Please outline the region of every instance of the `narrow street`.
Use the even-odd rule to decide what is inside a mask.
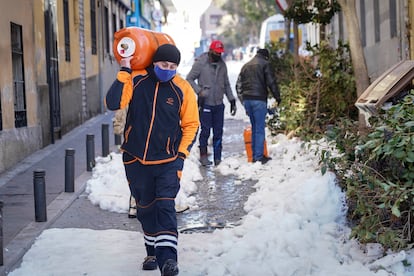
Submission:
[[[222,175],[217,167],[210,166],[200,168],[203,177],[202,181],[197,181],[197,192],[195,195],[198,208],[189,210],[182,213],[177,214],[179,229],[181,233],[202,232],[210,232],[216,228],[226,227],[230,227],[237,224],[245,213],[243,206],[248,197],[255,189],[251,187],[256,183],[250,180],[246,181],[242,181],[238,180],[236,175]],[[117,213],[103,210],[98,206],[93,205],[88,198],[88,194],[84,191],[72,204],[56,221],[50,228],[85,228],[97,230],[115,229],[124,230],[140,230],[140,226],[137,220],[128,218],[127,214],[123,213]],[[225,124],[223,147],[223,158],[244,155],[243,128],[245,124],[242,120],[226,119]]]
[[[201,232],[210,232],[217,227],[230,227],[238,223],[241,218],[245,213],[243,206],[247,198],[254,190],[252,187],[255,183],[250,180],[239,181],[235,175],[222,175],[217,167],[212,166],[208,167],[200,167],[200,171],[204,179],[196,182],[197,186],[196,198],[197,208],[193,208],[183,213],[177,214],[179,229],[182,233]],[[116,213],[100,209],[99,206],[94,206],[88,198],[88,194],[84,192],[62,215],[51,227],[62,228],[88,228],[97,230],[112,229],[129,230],[140,229],[140,225],[136,219],[129,219],[125,213]],[[238,110],[235,117],[231,117],[229,114],[225,114],[224,130],[223,139],[223,159],[230,157],[239,157],[245,155],[245,147],[243,137],[244,126],[248,125],[242,104],[237,100],[237,106]],[[231,61],[227,62],[229,78],[232,89],[234,90],[236,80],[241,67],[244,63],[240,62]],[[191,154],[198,159],[198,139],[194,145]],[[181,69],[184,77],[189,68],[184,65]],[[228,101],[225,100],[226,109],[225,113],[229,111]],[[211,153],[211,144],[208,149]]]

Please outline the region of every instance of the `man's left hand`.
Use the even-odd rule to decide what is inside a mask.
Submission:
[[[236,101],[235,100],[231,100],[233,101],[230,101],[230,114],[233,116],[235,116],[237,109],[236,105]]]

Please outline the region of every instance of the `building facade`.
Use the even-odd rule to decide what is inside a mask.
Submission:
[[[5,11],[0,19],[0,29],[4,35],[0,42],[0,57],[2,61],[2,74],[0,74],[0,173],[4,172],[32,153],[56,141],[71,130],[93,117],[106,111],[103,99],[119,68],[112,50],[114,32],[127,26],[127,15],[133,6],[130,0],[15,0],[13,1],[0,1],[0,9]],[[140,4],[150,12],[154,4],[154,0],[141,0]],[[160,6],[162,10],[172,5],[171,0],[165,0]],[[159,22],[154,22],[149,18],[150,26],[156,26]],[[142,13],[142,8],[137,12]]]
[[[387,1],[371,0],[357,0],[355,1],[361,36],[361,40],[367,65],[369,75],[371,82],[392,66],[400,61],[412,58],[412,41],[413,32],[410,26],[413,19],[413,0],[407,0],[396,1],[392,0]],[[346,41],[347,37],[346,28],[346,23],[342,12],[336,14],[332,22],[326,29],[332,45],[337,45],[338,39]]]
[[[33,14],[34,4],[21,0],[9,4],[5,4],[6,0],[0,3],[0,9],[7,12],[2,13],[0,20],[0,29],[4,36],[0,41],[0,57],[2,61],[2,68],[0,76],[0,171],[3,171],[43,145],[42,132],[40,121],[41,107],[39,104],[39,96],[37,91],[36,68],[37,70],[35,44],[34,45],[35,35],[33,28]]]
[[[207,51],[211,41],[215,39],[219,39],[219,30],[220,32],[219,26],[222,19],[226,14],[226,12],[218,7],[212,0],[208,7],[202,14],[200,17],[201,38],[199,47],[195,49],[195,56],[198,56],[204,52]]]

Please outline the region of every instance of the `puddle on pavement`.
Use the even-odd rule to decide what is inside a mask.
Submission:
[[[246,213],[243,207],[248,197],[254,190],[253,186],[256,182],[251,180],[247,181],[239,181],[235,175],[222,175],[212,167],[199,169],[204,177],[202,181],[196,182],[198,187],[197,194],[195,195],[198,208],[189,210],[177,215],[178,225],[178,229],[180,233],[208,232],[213,232],[216,228],[233,227],[239,224],[242,218]]]
[[[245,180],[241,181],[237,179],[237,175],[223,175],[213,166],[208,167],[200,167],[200,171],[203,176],[203,180],[196,182],[198,189],[195,195],[198,209],[190,209],[177,215],[178,229],[179,233],[212,232],[216,229],[227,227],[233,227],[240,224],[242,218],[246,213],[243,207],[249,195],[255,191],[253,187],[256,181],[250,180]],[[223,137],[223,150],[222,154],[224,159],[231,156],[237,156],[244,155],[245,146],[243,136],[243,130],[247,124],[241,120],[225,120],[225,125]]]

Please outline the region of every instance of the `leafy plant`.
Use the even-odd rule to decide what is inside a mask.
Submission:
[[[280,108],[280,116],[276,119],[268,121],[268,126],[272,133],[283,132],[288,133],[293,131],[298,135],[303,137],[310,136],[314,137],[317,134],[322,135],[327,125],[332,124],[339,118],[345,115],[350,118],[357,118],[357,110],[353,104],[356,98],[356,92],[352,68],[350,61],[348,45],[339,42],[339,47],[334,49],[324,42],[320,45],[316,45],[312,47],[308,44],[308,50],[314,54],[309,58],[302,58],[296,66],[290,53],[283,53],[283,44],[270,44],[267,46],[272,54],[271,59],[272,65],[275,69],[282,97],[282,105]],[[295,65],[298,74],[293,75]],[[276,123],[278,119],[281,123]]]
[[[331,1],[321,0],[314,0],[312,5],[310,5],[309,1],[297,0],[293,0],[291,5],[285,12],[285,17],[289,18],[295,21],[299,24],[310,23],[310,22],[319,23],[324,25],[329,24],[331,20],[335,13],[341,10],[339,3],[335,0]]]
[[[328,168],[336,173],[340,181],[342,187],[346,190],[349,210],[348,216],[352,225],[352,236],[358,239],[361,243],[376,242],[381,243],[384,247],[396,250],[411,248],[414,244],[414,153],[414,92],[412,92],[400,102],[386,110],[382,110],[379,115],[371,120],[372,128],[368,135],[359,137],[354,135],[341,137],[342,133],[330,134],[335,140],[338,148],[343,154],[340,159],[336,159],[326,154],[321,157],[322,168]]]
[[[395,250],[408,249],[414,246],[414,95],[412,91],[392,100],[392,107],[380,111],[379,115],[370,119],[371,128],[366,135],[360,135],[358,127],[358,112],[354,105],[356,98],[356,90],[348,46],[339,42],[337,50],[324,43],[308,48],[313,55],[295,64],[291,55],[284,52],[282,44],[268,44],[271,54],[271,62],[275,69],[282,97],[282,104],[274,115],[270,116],[267,123],[272,134],[283,132],[287,134],[293,133],[305,141],[316,141],[323,136],[330,144],[318,145],[317,153],[320,157],[321,173],[329,171],[335,172],[339,186],[347,193],[348,220],[352,230],[351,235],[362,243],[377,242],[388,248]]]

